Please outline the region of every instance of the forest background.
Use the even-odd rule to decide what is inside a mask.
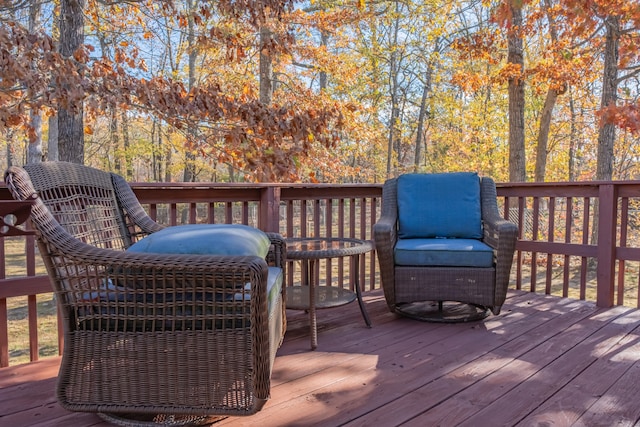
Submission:
[[[636,0],[351,0],[277,1],[271,0],[169,1],[67,0],[0,0],[0,141],[6,148],[0,156],[0,166],[58,159],[77,162],[120,173],[131,181],[379,182],[403,172],[477,171],[503,182],[632,179],[640,178],[640,2]]]

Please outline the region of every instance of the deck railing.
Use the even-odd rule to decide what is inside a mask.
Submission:
[[[520,232],[512,278],[514,288],[594,301],[600,306],[625,305],[640,307],[638,288],[640,276],[640,182],[624,182],[538,183],[498,184],[498,194],[505,217],[519,224]],[[139,199],[154,219],[168,225],[187,223],[242,223],[258,227],[266,231],[277,231],[288,237],[318,236],[372,238],[372,228],[379,215],[382,186],[363,184],[235,184],[132,184]],[[43,354],[58,353],[62,343],[59,328],[45,332],[37,313],[52,309],[51,290],[35,247],[33,236],[1,237],[0,254],[3,260],[0,266],[0,367],[8,366],[19,354],[29,352],[28,360],[36,360]],[[321,263],[320,279],[335,286],[354,286],[348,265],[334,262]],[[358,273],[366,290],[380,287],[375,256],[372,252]],[[21,321],[27,338],[21,350],[10,342],[10,329]],[[288,284],[298,280],[296,264],[289,267]],[[6,188],[0,186],[0,200],[11,199]],[[42,337],[46,334],[59,337],[55,339]]]

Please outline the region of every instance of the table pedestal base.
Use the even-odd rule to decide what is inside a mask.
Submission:
[[[184,427],[191,426],[199,426],[210,425],[215,422],[227,418],[226,416],[188,415],[153,414],[99,413],[97,414],[104,420],[115,425],[130,427],[158,427],[169,426],[173,427],[178,426]]]
[[[486,307],[471,304],[456,302],[447,302],[425,301],[396,305],[396,312],[400,315],[418,320],[430,322],[456,323],[482,320],[488,316],[489,312]]]

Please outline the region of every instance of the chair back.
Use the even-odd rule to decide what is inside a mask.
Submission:
[[[45,162],[23,166],[26,174],[20,172],[18,168],[13,168],[8,172],[15,188],[19,188],[21,198],[31,191],[39,196],[40,200],[60,226],[73,237],[85,243],[96,247],[122,250],[131,245],[131,241],[128,235],[115,193],[110,173],[76,164],[63,162]],[[46,233],[45,225],[52,219],[39,216],[44,222],[38,221],[35,225],[41,232]]]
[[[463,238],[482,239],[481,196],[480,179],[477,173],[465,172],[457,173],[411,174],[400,175],[397,181],[398,237],[403,238]]]
[[[59,301],[74,306],[77,289],[96,290],[108,281],[106,272],[110,268],[108,260],[88,266],[83,257],[96,248],[123,251],[138,239],[162,228],[148,217],[125,180],[120,176],[81,165],[64,162],[44,162],[20,167],[9,167],[5,174],[5,182],[15,200],[33,200],[30,221],[36,233],[38,248],[50,277],[54,291],[60,296]],[[69,331],[77,328],[73,317],[64,311],[65,326]]]
[[[37,195],[31,218],[38,234],[46,241],[57,240],[55,233],[63,232],[86,244],[100,248],[123,250],[142,237],[162,228],[147,216],[128,184],[121,176],[82,165],[65,162],[44,162],[18,167],[10,167],[5,175],[5,181],[14,198],[18,200],[25,200]]]

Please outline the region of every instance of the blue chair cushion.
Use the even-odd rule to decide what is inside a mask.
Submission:
[[[267,286],[268,307],[269,313],[271,313],[273,305],[281,293],[283,281],[283,272],[281,268],[277,267],[269,267],[268,271]],[[250,293],[236,293],[233,298],[236,300],[250,299]],[[245,290],[250,291],[251,287],[250,283],[245,284]]]
[[[448,266],[471,267],[493,267],[493,251],[491,247],[479,240],[471,239],[453,239],[431,238],[429,239],[398,239],[394,252],[395,264],[405,266]]]
[[[397,198],[399,223],[398,228],[398,237],[402,239],[413,238],[430,238],[434,237],[478,239],[482,238],[480,180],[477,173],[467,172],[456,173],[424,174],[405,174],[398,177],[397,186]]]
[[[264,232],[256,228],[238,224],[189,224],[165,228],[142,239],[131,246],[127,250],[133,252],[184,254],[233,255],[266,257],[271,244],[270,240]]]

